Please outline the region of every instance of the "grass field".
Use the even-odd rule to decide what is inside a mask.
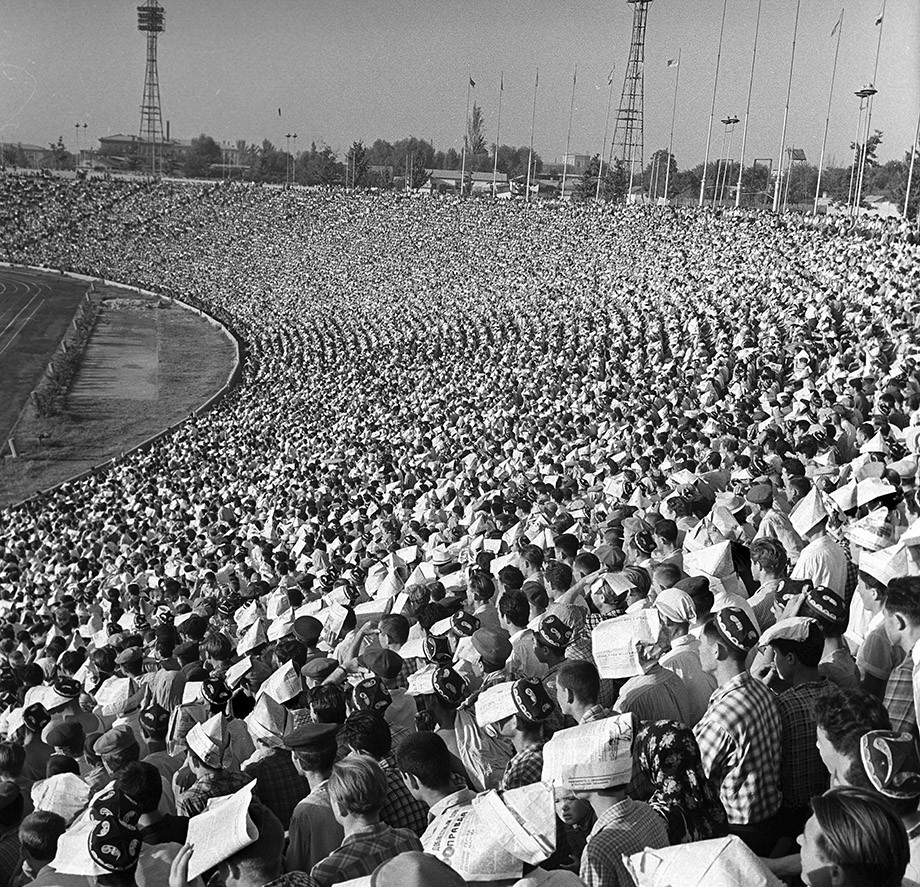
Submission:
[[[54,275],[0,268],[0,450],[6,450],[10,432],[31,393],[41,378],[45,368],[71,322],[88,287],[86,283]]]
[[[41,418],[28,402],[13,433],[21,458],[0,460],[0,507],[16,502],[104,461],[136,445],[166,427],[184,418],[224,384],[234,359],[233,345],[216,329],[192,312],[155,299],[142,299],[120,290],[104,288],[106,300],[62,411],[50,418]],[[0,399],[6,396],[4,377],[0,374]]]

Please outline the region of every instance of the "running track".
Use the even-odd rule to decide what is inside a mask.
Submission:
[[[0,450],[8,453],[7,440],[17,419],[74,316],[75,312],[87,289],[88,284],[56,275],[0,268]]]

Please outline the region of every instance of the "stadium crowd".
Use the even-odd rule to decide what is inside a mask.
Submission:
[[[920,759],[916,710],[920,695],[920,342],[920,249],[913,229],[731,212],[336,195],[237,186],[59,180],[0,176],[0,260],[101,276],[181,298],[225,322],[245,345],[243,381],[214,409],[107,468],[0,514],[0,885],[319,887],[340,883],[441,886],[485,881],[527,887],[920,884]]]

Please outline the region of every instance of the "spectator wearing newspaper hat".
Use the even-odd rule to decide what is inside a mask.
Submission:
[[[810,799],[828,788],[828,775],[817,747],[817,721],[814,713],[816,699],[827,686],[827,680],[819,674],[818,667],[824,648],[824,639],[817,620],[807,617],[792,617],[780,621],[763,634],[760,643],[771,647],[774,654],[774,666],[786,689],[779,693],[776,700],[781,719],[782,739],[782,753],[780,769],[780,784],[783,795],[782,819],[788,834],[794,837],[801,831],[808,816]]]
[[[556,710],[555,704],[547,692],[543,683],[533,679],[521,679],[513,683],[511,693],[516,713],[509,718],[502,729],[503,735],[510,737],[516,753],[507,764],[500,783],[500,790],[508,790],[540,781],[543,767],[543,747],[547,739],[544,728],[545,723],[552,717]]]
[[[717,686],[706,712],[694,729],[706,775],[717,786],[729,819],[730,831],[740,837],[757,853],[769,853],[782,830],[776,820],[782,800],[779,782],[782,727],[779,711],[772,692],[746,669],[747,654],[758,641],[758,633],[746,613],[738,608],[724,608],[705,624],[700,639],[700,659],[703,670],[715,676]]]

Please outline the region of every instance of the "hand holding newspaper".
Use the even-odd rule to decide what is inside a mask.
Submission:
[[[592,632],[592,652],[600,677],[618,679],[631,677],[644,673],[638,646],[640,644],[653,645],[658,641],[661,629],[660,617],[656,609],[650,608],[604,621],[597,625]]]
[[[237,852],[253,843],[258,838],[258,831],[248,814],[256,781],[253,780],[232,795],[211,799],[206,810],[189,820],[187,843],[195,847],[189,860],[188,877],[192,880]]]

